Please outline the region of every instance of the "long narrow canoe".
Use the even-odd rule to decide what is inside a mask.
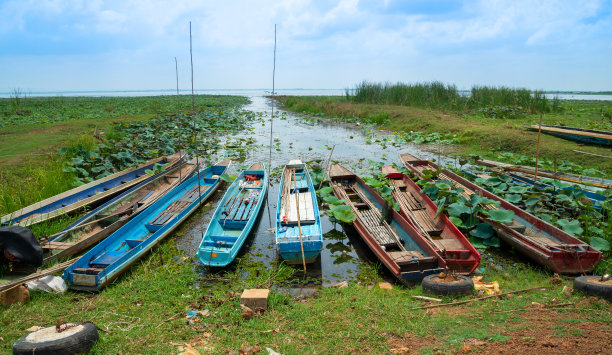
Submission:
[[[391,218],[389,223],[383,217],[382,210],[386,202],[378,193],[352,172],[339,164],[332,164],[329,170],[329,175],[335,196],[351,208],[356,218],[353,225],[363,240],[386,268],[398,279],[404,283],[418,282],[428,275],[441,272],[446,266],[446,262],[406,219],[390,207]]]
[[[49,252],[42,263],[48,263],[56,259],[73,255],[96,244],[111,234],[172,189],[191,176],[196,167],[195,161],[180,164],[155,175],[153,180],[147,180],[111,200],[87,214],[64,229],[62,233],[50,239],[40,242],[43,249]]]
[[[463,189],[465,197],[469,200],[469,195],[478,194],[500,203],[500,208],[514,211],[514,219],[512,224],[499,223],[485,218],[483,220],[495,228],[499,237],[528,257],[555,272],[565,274],[587,273],[593,270],[600,260],[602,256],[601,252],[587,244],[556,227],[519,208],[503,199],[448,170],[442,170],[437,179],[447,180],[455,186]],[[437,165],[431,162],[414,160],[400,154],[400,158],[406,167],[420,174],[426,165],[437,171]],[[490,205],[485,208],[492,209],[496,207]]]
[[[219,178],[228,168],[230,161],[225,160],[198,172],[170,191],[154,203],[85,254],[67,269],[62,276],[72,289],[86,291],[98,291],[126,270],[147,252],[175,229],[209,198],[220,185],[221,181]]]
[[[320,254],[322,247],[322,232],[318,204],[315,189],[313,185],[306,165],[299,160],[292,160],[285,167],[280,183],[276,217],[276,242],[279,254],[288,264],[313,263]]]
[[[98,204],[142,182],[152,178],[146,172],[146,170],[152,170],[156,164],[170,164],[169,167],[177,164],[180,160],[180,154],[157,158],[132,168],[121,171],[103,178],[64,192],[11,213],[0,218],[0,225],[15,224],[27,226],[42,222],[66,214],[74,212],[86,206],[90,206]]]
[[[453,223],[443,213],[437,214],[438,208],[429,197],[421,192],[421,188],[413,181],[392,166],[386,166],[381,169],[385,175],[390,181],[393,189],[392,194],[395,200],[399,203],[401,213],[406,219],[430,244],[445,261],[449,268],[460,274],[468,275],[479,265],[481,257],[479,253]]]
[[[240,174],[228,189],[218,206],[214,214],[198,249],[197,256],[202,264],[217,267],[225,267],[233,261],[249,235],[257,219],[266,197],[268,180],[264,165],[260,163],[256,163]]]
[[[587,143],[598,145],[612,146],[612,132],[599,130],[585,129],[564,126],[546,125],[541,125],[541,132],[547,134],[570,140]],[[532,125],[527,128],[532,131],[539,131],[539,125]]]
[[[192,174],[196,166],[194,163],[181,163],[180,165],[157,174],[153,180],[144,182],[105,203],[76,221],[54,237],[39,240],[44,252],[43,266],[59,259],[72,256],[96,244],[114,232],[173,188]],[[35,274],[29,275],[9,275],[5,278],[11,283],[0,280],[0,291],[32,280]],[[57,272],[64,271],[59,266],[53,266],[50,270]],[[71,263],[63,263],[65,269]],[[42,270],[43,275],[49,271]]]
[[[538,168],[538,177],[540,178],[544,177],[579,184],[584,184],[606,189],[612,189],[612,180],[608,179],[573,174],[562,172]],[[518,172],[532,176],[535,176],[535,167],[516,165],[482,159],[476,160],[476,164],[494,168],[498,168],[505,171]]]

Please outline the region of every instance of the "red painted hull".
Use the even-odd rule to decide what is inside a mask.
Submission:
[[[446,262],[448,267],[460,274],[468,275],[476,269],[480,263],[481,258],[480,254],[472,245],[469,241],[454,224],[450,221],[446,215],[440,214],[436,217],[438,207],[426,194],[422,194],[419,186],[409,178],[392,167],[383,167],[383,173],[390,179],[402,179],[408,191],[414,192],[413,196],[418,196],[425,206],[427,212],[442,228],[441,238],[444,239],[457,241],[462,246],[459,248],[448,248],[441,250],[434,245],[434,247],[438,253]],[[401,214],[417,231],[418,228],[408,215],[412,212],[406,210],[400,205]]]
[[[370,230],[357,215],[353,225],[366,244],[386,268],[397,278],[404,283],[417,282],[427,275],[437,273],[446,268],[446,264],[442,257],[432,248],[414,228],[413,226],[406,221],[402,215],[395,211],[392,211],[393,216],[392,218],[409,236],[420,248],[432,257],[435,257],[437,261],[435,267],[429,269],[424,263],[422,269],[407,272],[401,267],[377,241]],[[352,177],[342,176],[341,180],[352,179],[372,196],[378,204],[385,204],[384,199],[361,179],[354,174]],[[339,200],[342,197],[338,191],[339,187],[334,186],[334,193]],[[333,181],[341,179],[331,177]],[[351,202],[346,200],[345,204],[349,204]]]
[[[601,252],[571,235],[525,211],[462,177],[448,170],[443,170],[443,174],[448,178],[485,197],[500,202],[500,207],[514,212],[519,223],[528,223],[527,227],[533,230],[531,234],[544,236],[547,234],[559,240],[557,247],[539,243],[532,238],[506,225],[486,219],[484,220],[496,228],[500,238],[533,260],[545,266],[555,273],[570,274],[587,273],[592,271],[598,264],[602,256]],[[425,161],[402,161],[406,167],[418,173],[418,167],[427,166],[434,170],[438,168],[435,163]]]

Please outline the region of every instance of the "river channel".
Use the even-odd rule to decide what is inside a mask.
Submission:
[[[398,153],[407,152],[429,159],[435,159],[434,154],[421,151],[424,146],[410,143],[393,144],[368,143],[367,136],[374,134],[378,137],[392,137],[392,132],[366,132],[360,125],[339,123],[326,120],[307,120],[301,115],[279,109],[275,104],[272,130],[273,144],[271,159],[271,169],[281,168],[292,159],[299,159],[303,161],[321,160],[323,164],[328,158],[334,146],[332,161],[337,161],[357,172],[369,168],[369,160],[400,164]],[[313,264],[307,265],[307,278],[312,286],[328,286],[344,281],[353,282],[358,272],[358,266],[365,261],[376,263],[376,259],[352,228],[344,228],[339,224],[331,223],[322,211],[321,219],[323,232],[324,246],[319,259]],[[267,200],[261,212],[259,220],[237,258],[251,258],[262,262],[270,268],[277,260],[274,229],[274,218],[278,200],[279,176],[272,177]],[[252,96],[251,103],[244,108],[256,113],[262,118],[253,123],[254,130],[243,136],[255,139],[256,148],[249,151],[243,165],[250,165],[256,162],[264,162],[267,166],[270,156],[270,120],[273,101],[269,98],[261,96]],[[211,218],[224,190],[215,194],[211,200],[182,230],[177,239],[177,246],[185,252],[187,256],[194,256]],[[241,173],[234,162],[229,172],[236,175]],[[296,267],[296,275],[303,275],[300,265]],[[202,274],[209,271],[200,267]]]

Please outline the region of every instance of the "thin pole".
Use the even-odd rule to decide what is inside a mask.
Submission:
[[[301,250],[302,260],[304,272],[306,272],[306,267],[304,249],[301,228],[300,214],[299,199],[299,191],[297,188],[297,181],[296,177],[295,170],[291,170],[290,173],[292,173],[294,188],[296,204],[297,219],[299,236]]]
[[[178,120],[179,148],[179,153],[181,157],[183,156],[182,152],[181,133],[181,129],[182,123],[180,115],[180,108],[179,89],[178,68],[178,64],[177,59],[178,58],[174,57],[175,61],[176,82],[177,94],[177,116]],[[182,171],[179,170],[179,181],[182,180]]]
[[[268,176],[268,189],[270,188],[270,184],[271,166],[272,166],[271,161],[272,155],[273,133],[273,122],[274,118],[275,98],[274,99],[275,93],[275,76],[276,54],[276,23],[274,29],[274,51],[272,83],[272,103],[270,125],[270,142],[269,153]],[[268,200],[268,209],[269,223],[272,227],[270,208],[270,204]],[[268,194],[269,199],[270,194]]]
[[[322,178],[317,190],[321,189],[321,187],[325,178],[325,175],[328,174],[329,164],[331,160],[331,158],[335,148],[335,144],[332,148],[332,149],[328,158]]]
[[[198,179],[198,191],[199,201],[198,205],[201,205],[202,201],[201,196],[200,170],[199,157],[198,145],[197,134],[197,130],[195,122],[195,116],[194,91],[193,68],[192,42],[191,20],[189,23],[190,51],[191,71],[192,104],[192,113],[193,115],[192,120],[194,132],[194,137],[196,156],[196,167]]]
[[[536,162],[534,178],[534,185],[535,187],[537,182],[538,168],[538,164],[540,145],[541,128],[542,122],[542,113],[540,116],[538,132],[537,146],[536,157]]]

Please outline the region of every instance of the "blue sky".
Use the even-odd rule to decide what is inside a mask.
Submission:
[[[238,89],[271,88],[274,24],[278,27],[276,88],[349,88],[363,80],[382,82],[420,82],[436,80],[457,85],[461,89],[469,89],[473,85],[489,85],[551,90],[612,90],[612,1],[535,1],[513,0],[454,1],[344,0],[339,1],[293,0],[239,0],[229,1],[185,0],[164,1],[158,0],[0,0],[0,93],[18,88],[27,91],[111,90],[171,89],[176,87],[174,56],[179,60],[179,81],[182,89],[189,89],[189,20],[193,25],[194,70],[195,87],[202,89]]]

